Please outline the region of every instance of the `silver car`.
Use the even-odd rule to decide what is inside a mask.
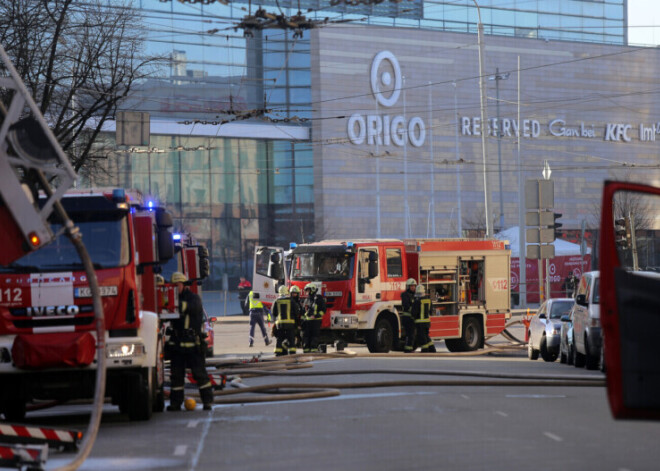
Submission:
[[[528,358],[531,360],[536,360],[540,354],[543,359],[548,362],[552,362],[556,360],[559,354],[560,341],[561,319],[563,315],[569,314],[574,303],[573,298],[557,298],[545,301],[540,307],[532,319],[528,329]]]

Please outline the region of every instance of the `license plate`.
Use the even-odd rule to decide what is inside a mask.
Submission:
[[[99,289],[100,295],[104,297],[107,296],[117,296],[118,292],[117,286],[100,286]],[[87,298],[92,297],[91,288],[89,287],[78,287],[80,288],[75,288],[74,293],[75,291],[75,297],[80,298]]]

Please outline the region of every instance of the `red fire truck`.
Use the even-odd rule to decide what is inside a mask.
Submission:
[[[366,343],[370,352],[387,352],[393,349],[401,349],[400,295],[405,289],[406,279],[411,278],[424,285],[433,303],[430,332],[433,341],[444,339],[449,351],[470,351],[483,347],[485,339],[501,332],[510,316],[510,250],[507,242],[498,240],[449,239],[422,239],[400,240],[372,239],[348,241],[331,240],[308,244],[293,245],[285,263],[281,249],[273,247],[257,247],[255,254],[255,276],[271,277],[273,291],[279,283],[287,282],[303,289],[307,283],[316,282],[327,301],[327,309],[322,322],[322,331],[325,341],[341,339],[347,342]],[[275,293],[269,290],[259,296],[263,299],[272,299]]]
[[[178,296],[175,285],[168,283],[173,273],[178,272],[185,274],[189,281],[191,291],[201,296],[202,292],[201,285],[202,281],[208,277],[210,269],[208,249],[196,242],[192,235],[175,233],[173,237],[175,250],[175,256],[162,266],[160,274],[163,282],[159,288],[160,292],[158,310],[161,320],[173,319],[180,317],[177,311],[178,301]],[[203,331],[207,345],[206,356],[213,356],[214,338],[213,326],[217,317],[209,317],[206,312],[203,325]]]
[[[139,192],[120,189],[71,190],[60,201],[80,230],[96,271],[105,314],[107,373],[106,396],[133,420],[146,420],[164,407],[162,337],[157,308],[156,272],[160,271],[158,266],[174,256],[171,215],[162,208],[147,208]],[[65,400],[94,397],[96,339],[91,291],[79,258],[68,238],[61,234],[50,244],[0,268],[0,385],[0,407],[7,420],[20,420],[25,416],[27,403],[38,400]],[[49,221],[55,235],[60,231],[61,223],[54,214]]]

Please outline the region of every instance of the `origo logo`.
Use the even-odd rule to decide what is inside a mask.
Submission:
[[[399,102],[404,84],[404,80],[398,60],[390,51],[380,51],[373,59],[370,71],[370,79],[371,91],[376,102],[375,108],[376,114],[361,115],[356,113],[349,117],[347,129],[348,138],[353,144],[358,145],[403,146],[408,142],[415,147],[421,147],[425,140],[425,124],[421,117],[414,116],[409,119],[404,114],[400,115],[380,114],[379,107],[390,108]],[[405,113],[405,96],[403,106]]]

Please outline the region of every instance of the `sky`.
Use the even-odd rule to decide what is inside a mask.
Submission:
[[[660,44],[660,0],[628,0],[629,32],[629,44]]]

